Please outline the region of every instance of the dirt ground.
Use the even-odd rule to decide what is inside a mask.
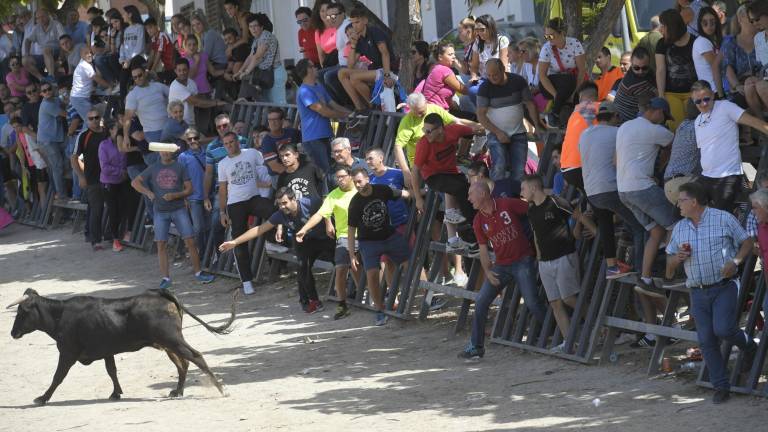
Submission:
[[[176,369],[164,354],[152,348],[116,356],[118,375],[125,394],[120,402],[106,400],[113,389],[102,362],[74,366],[46,407],[35,407],[31,402],[49,386],[58,356],[54,342],[45,333],[35,332],[15,341],[9,336],[16,311],[2,309],[0,321],[0,431],[41,431],[200,430],[234,431],[247,430],[377,430],[431,430],[452,431],[487,430],[704,431],[727,430],[764,430],[768,416],[768,400],[735,395],[726,405],[712,406],[711,392],[696,386],[692,377],[649,378],[644,371],[650,351],[624,353],[617,366],[584,365],[492,344],[482,362],[466,364],[455,357],[468,335],[454,336],[451,312],[423,323],[392,321],[384,328],[372,327],[373,314],[356,308],[348,319],[333,321],[331,302],[323,313],[308,316],[300,310],[292,278],[269,285],[259,285],[257,294],[240,300],[235,330],[227,336],[212,335],[187,316],[184,333],[188,342],[203,353],[212,370],[224,383],[228,396],[223,398],[192,365],[184,398],[172,399],[165,396],[176,385]],[[135,250],[92,252],[81,236],[64,229],[45,231],[14,225],[0,232],[0,306],[12,302],[30,286],[46,297],[63,298],[76,294],[116,297],[132,295],[159,283],[155,257]],[[196,284],[187,266],[173,266],[174,289],[184,304],[208,322],[219,323],[225,319],[230,297],[225,292],[236,284],[233,280],[222,278],[207,286]]]

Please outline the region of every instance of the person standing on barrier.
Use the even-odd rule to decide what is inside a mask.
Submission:
[[[352,169],[347,166],[337,166],[335,173],[338,187],[330,192],[324,200],[321,206],[295,235],[296,242],[300,243],[304,241],[304,236],[322,221],[325,225],[325,231],[328,237],[337,239],[334,255],[335,271],[334,279],[335,289],[339,302],[334,315],[334,321],[348,316],[350,312],[346,303],[347,295],[347,279],[351,261],[350,256],[356,253],[357,246],[350,252],[349,246],[352,242],[348,242],[348,224],[349,206],[352,199],[357,193],[350,174]],[[353,269],[353,280],[355,284],[359,279],[356,269]]]
[[[538,110],[533,102],[529,87],[525,79],[518,75],[505,72],[504,66],[500,59],[492,57],[486,64],[487,79],[483,80],[477,93],[477,113],[478,119],[488,132],[486,144],[491,155],[492,165],[490,170],[491,178],[496,181],[509,177],[519,182],[523,175],[528,153],[528,141],[524,121],[526,108],[532,119],[536,120],[536,129],[543,130],[538,120]]]
[[[100,143],[108,137],[108,131],[104,130],[101,123],[101,116],[97,110],[89,110],[86,119],[88,128],[79,135],[76,149],[70,159],[71,165],[77,175],[79,184],[86,192],[88,203],[88,222],[91,245],[94,251],[103,250],[101,243],[103,239],[102,226],[102,220],[104,208],[104,197],[102,185],[100,181],[100,172],[99,149]],[[81,168],[78,157],[83,154],[83,168]]]
[[[68,194],[64,178],[65,126],[64,122],[66,114],[62,101],[57,97],[52,84],[44,82],[39,89],[43,98],[40,105],[37,133],[38,143],[43,151],[48,163],[55,190],[55,199],[66,199]]]
[[[279,225],[286,227],[291,234],[297,233],[320,207],[322,202],[319,198],[313,197],[298,198],[290,188],[282,187],[275,194],[275,201],[279,209],[260,225],[249,230],[233,240],[220,244],[219,251],[224,252],[246,243],[270,231],[275,227]],[[307,232],[303,242],[295,242],[295,252],[299,260],[298,283],[299,300],[303,310],[309,315],[324,310],[324,306],[319,299],[312,269],[315,261],[319,259],[334,262],[335,240],[329,238],[324,229],[319,225]]]
[[[248,216],[255,216],[265,221],[274,212],[274,205],[270,200],[259,195],[259,188],[272,185],[259,182],[258,166],[263,166],[263,157],[259,151],[254,149],[240,149],[239,136],[232,131],[223,136],[223,143],[227,153],[227,157],[221,160],[218,165],[219,192],[218,193],[221,225],[225,227],[231,224],[233,237],[237,237],[245,233],[248,228]],[[252,285],[251,256],[247,244],[241,244],[235,250],[236,263],[245,294],[249,295],[255,292]]]
[[[227,151],[223,144],[223,136],[231,132],[231,121],[228,114],[223,113],[214,118],[214,122],[218,136],[207,145],[205,153],[205,173],[203,187],[203,204],[206,211],[210,212],[211,218],[210,223],[212,240],[214,245],[220,244],[223,241],[225,230],[220,222],[220,214],[224,207],[219,209],[219,199],[212,199],[212,196],[218,193],[218,182],[216,179],[218,163],[227,156]],[[249,147],[248,140],[244,137],[238,135],[239,145],[241,149]],[[214,262],[218,259],[214,249],[213,258]]]
[[[363,267],[366,273],[367,288],[372,302],[377,311],[375,325],[380,326],[386,324],[388,317],[384,313],[384,297],[380,289],[380,263],[384,254],[395,263],[401,265],[408,262],[410,251],[407,240],[391,226],[387,202],[395,199],[406,198],[410,196],[407,190],[399,190],[383,185],[372,185],[367,171],[362,168],[352,169],[352,179],[358,193],[352,199],[349,206],[349,227],[348,250],[352,250],[354,246],[356,233],[359,244]],[[357,258],[353,256],[350,261],[352,269],[356,271],[359,266]]]
[[[477,213],[473,221],[473,229],[479,245],[480,261],[486,276],[486,280],[477,296],[470,340],[466,347],[457,357],[467,360],[476,360],[483,357],[485,353],[484,342],[487,317],[490,306],[499,293],[512,282],[516,283],[524,300],[526,307],[539,324],[544,322],[546,311],[538,296],[533,252],[530,243],[524,233],[519,218],[527,213],[528,206],[523,200],[512,198],[492,198],[488,182],[474,182],[469,191],[469,200]],[[491,261],[488,245],[490,243],[495,254],[495,261]],[[529,328],[533,329],[535,324],[531,323]]]
[[[199,254],[195,245],[192,224],[185,203],[185,199],[192,194],[192,184],[184,166],[174,159],[174,152],[162,151],[160,155],[160,160],[151,165],[131,182],[131,186],[140,193],[149,197],[153,204],[154,237],[156,242],[160,270],[162,278],[159,285],[159,289],[169,289],[172,284],[169,271],[167,244],[171,221],[175,225],[188,250],[196,280],[204,284],[214,281],[214,276],[201,271]]]
[[[754,243],[734,216],[724,211],[707,206],[708,199],[705,187],[696,183],[687,183],[679,187],[677,204],[684,219],[675,225],[666,249],[667,257],[666,277],[671,278],[679,265],[683,263],[686,276],[686,286],[690,288],[691,314],[696,323],[696,331],[710,380],[715,390],[712,401],[717,404],[727,401],[730,395],[730,383],[727,370],[728,357],[722,357],[721,340],[738,347],[743,354],[741,373],[749,373],[758,346],[750,336],[739,328],[740,311],[738,301],[739,282],[738,277],[739,265],[749,256]]]
[[[536,175],[524,176],[521,186],[521,195],[528,203],[527,215],[534,234],[534,239],[538,253],[538,271],[556,322],[564,341],[559,345],[551,349],[552,352],[564,353],[565,343],[571,323],[569,315],[565,307],[566,305],[572,309],[576,307],[577,298],[581,288],[580,265],[574,237],[569,224],[573,211],[568,202],[558,196],[547,195],[544,190],[542,177]]]
[[[144,67],[143,62],[135,62],[131,67],[131,76],[135,85],[127,95],[125,101],[124,127],[128,128],[134,116],[138,117],[142,125],[147,142],[156,142],[160,140],[167,117],[167,110],[169,87],[158,82],[150,82],[149,72]],[[157,161],[157,153],[150,152],[144,155],[145,162],[148,166]]]
[[[330,119],[335,118],[345,118],[350,114],[349,110],[335,102],[322,85],[318,82],[317,73],[317,68],[309,59],[302,59],[297,64],[294,70],[296,77],[301,84],[297,92],[296,101],[299,115],[302,121],[302,147],[315,164],[325,172],[330,172],[331,168],[330,157],[330,141],[333,136]]]

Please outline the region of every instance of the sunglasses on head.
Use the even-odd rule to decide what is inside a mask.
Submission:
[[[694,99],[693,102],[695,105],[699,105],[703,103],[708,103],[712,101],[712,97],[707,96],[700,99]]]

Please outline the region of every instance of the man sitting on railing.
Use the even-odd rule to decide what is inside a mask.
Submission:
[[[492,198],[488,182],[474,182],[469,191],[469,200],[477,211],[472,225],[478,242],[480,259],[486,278],[477,297],[470,341],[458,357],[468,360],[476,360],[484,356],[485,326],[490,305],[496,297],[513,280],[519,288],[527,308],[539,324],[543,323],[547,312],[537,294],[535,262],[531,245],[523,232],[519,217],[527,213],[528,206],[523,200],[512,198]],[[490,241],[495,255],[495,261],[491,261],[488,245]]]
[[[720,339],[738,347],[743,353],[741,372],[746,373],[750,371],[758,346],[748,334],[739,328],[738,287],[737,275],[739,266],[749,254],[753,246],[753,242],[734,216],[724,211],[707,206],[708,198],[704,187],[696,183],[688,183],[679,187],[677,204],[684,219],[675,225],[671,238],[666,248],[667,256],[667,277],[671,278],[678,266],[682,263],[687,277],[686,286],[690,288],[691,313],[696,323],[696,329],[704,360],[709,372],[710,381],[714,388],[713,403],[718,404],[728,401],[730,386],[727,370],[728,357],[722,357]]]
[[[233,240],[222,243],[218,248],[222,253],[256,238],[270,231],[275,227],[281,225],[286,227],[293,234],[300,230],[310,218],[320,207],[322,203],[319,198],[309,197],[298,198],[290,188],[282,187],[275,194],[275,199],[279,210],[272,214],[267,221],[256,227],[252,228]],[[333,262],[334,258],[335,240],[329,238],[321,226],[317,226],[306,233],[305,241],[295,243],[295,251],[299,260],[298,283],[299,299],[303,310],[309,314],[321,311],[325,308],[318,297],[312,267],[317,259]]]

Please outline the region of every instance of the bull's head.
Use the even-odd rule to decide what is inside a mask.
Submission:
[[[28,288],[24,293],[24,295],[6,307],[8,309],[18,305],[17,314],[11,332],[11,336],[15,339],[21,338],[22,336],[35,330],[39,327],[39,323],[41,319],[38,308],[34,306],[39,295],[35,290]]]

